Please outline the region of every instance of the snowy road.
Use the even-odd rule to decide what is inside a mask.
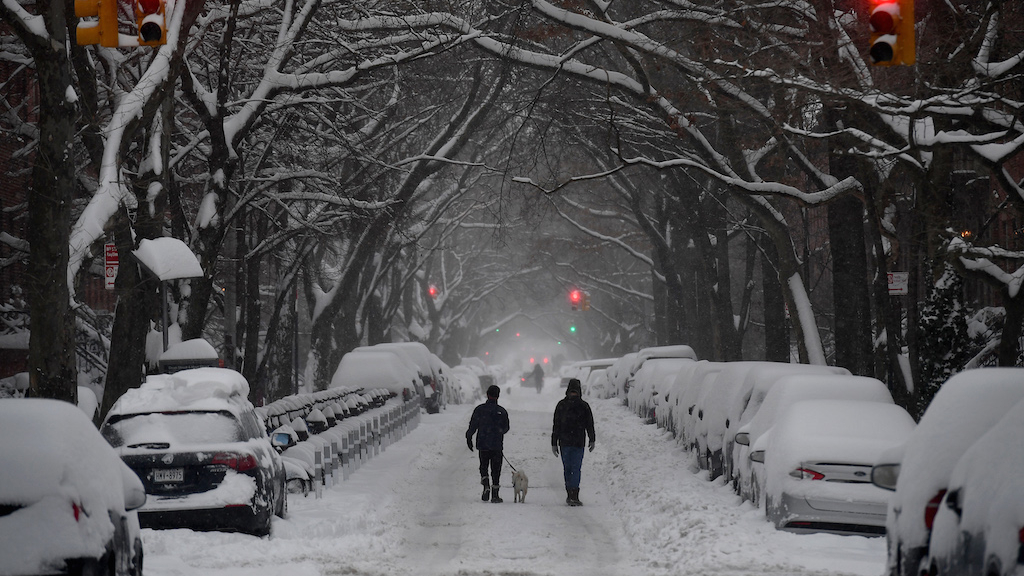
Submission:
[[[270,540],[235,534],[199,533],[184,530],[144,531],[146,576],[321,575],[571,575],[850,575],[879,576],[884,570],[885,540],[825,535],[798,536],[775,531],[755,508],[742,504],[723,483],[708,483],[670,438],[654,426],[645,426],[616,400],[593,401],[598,439],[596,450],[585,456],[581,489],[582,508],[566,507],[560,461],[550,453],[551,411],[564,392],[551,378],[542,394],[515,384],[504,386],[500,403],[509,410],[512,428],[505,441],[506,458],[529,474],[530,486],[526,504],[512,504],[511,471],[506,464],[502,479],[504,504],[481,503],[476,453],[466,449],[464,434],[472,406],[453,406],[442,414],[425,416],[417,430],[359,469],[346,483],[325,492],[323,499],[290,495],[288,518],[276,519]]]

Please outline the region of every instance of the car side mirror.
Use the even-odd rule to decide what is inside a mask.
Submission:
[[[290,447],[291,443],[291,436],[286,432],[277,432],[272,435],[271,440],[271,444],[274,448],[283,449]]]
[[[749,459],[754,462],[761,463],[765,462],[765,450],[758,450],[750,453]]]
[[[740,445],[749,446],[750,442],[749,437],[749,433],[745,432],[740,432],[735,435],[734,439],[735,443]]]
[[[872,467],[871,474],[871,483],[878,487],[886,490],[895,491],[901,465],[898,463],[890,463],[886,464],[878,464]]]
[[[960,496],[961,488],[950,490],[945,495],[947,509],[948,508],[956,513],[958,517],[962,515],[962,508],[960,504]]]
[[[137,509],[141,507],[145,504],[147,497],[144,485],[135,472],[122,461],[121,466],[122,481],[124,494],[124,500],[125,510],[129,511]]]

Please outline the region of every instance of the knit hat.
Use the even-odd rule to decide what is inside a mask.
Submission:
[[[573,393],[580,395],[582,394],[581,389],[581,383],[579,379],[574,378],[569,381],[567,386],[566,395]]]
[[[492,398],[497,399],[500,394],[500,388],[496,385],[491,385],[487,390],[486,394],[488,398]]]

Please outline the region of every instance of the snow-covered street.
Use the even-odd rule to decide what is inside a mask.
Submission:
[[[464,435],[473,405],[451,406],[439,415],[424,416],[419,428],[356,471],[349,480],[325,492],[322,499],[290,494],[288,518],[276,520],[269,540],[238,534],[143,530],[146,576],[237,575],[403,575],[407,574],[516,575],[635,575],[848,574],[878,576],[884,571],[885,541],[881,538],[786,534],[773,529],[759,510],[742,503],[720,480],[710,484],[664,430],[644,424],[616,400],[592,400],[598,445],[584,458],[580,508],[566,507],[560,460],[550,453],[551,412],[565,391],[550,377],[542,394],[509,382],[498,401],[510,411],[511,429],[505,440],[505,455],[513,465],[529,473],[530,486],[525,505],[512,503],[511,470],[506,463],[502,477],[502,504],[481,503],[476,453],[466,449]]]

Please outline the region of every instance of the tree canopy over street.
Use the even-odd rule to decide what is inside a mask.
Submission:
[[[102,350],[92,372],[105,383],[103,409],[143,378],[148,334],[171,330],[178,340],[205,337],[252,383],[256,398],[276,398],[292,389],[300,331],[303,381],[325,387],[341,356],[355,346],[398,338],[422,340],[449,363],[477,354],[498,327],[526,322],[585,357],[620,355],[643,345],[685,342],[712,360],[764,359],[838,365],[888,382],[899,404],[920,408],[951,371],[984,364],[1021,365],[1024,174],[1024,5],[1018,2],[920,3],[915,7],[916,65],[884,67],[870,64],[868,2],[844,0],[691,2],[681,0],[349,1],[303,0],[210,2],[165,0],[166,44],[154,48],[81,46],[75,42],[77,19],[66,2],[2,0],[0,69],[4,171],[24,184],[23,202],[4,206],[0,270],[25,269],[2,294],[5,313],[26,308],[31,324],[29,373],[37,395],[74,399],[77,343],[92,341]],[[112,324],[102,326],[81,288],[110,241],[126,256],[143,238],[179,237],[199,256],[205,276],[169,283],[170,326],[161,325],[160,284],[122,256]],[[565,298],[571,286],[588,292],[591,310],[572,313]],[[907,295],[889,296],[891,272],[907,273]],[[122,4],[121,28],[126,43],[130,5]]]

